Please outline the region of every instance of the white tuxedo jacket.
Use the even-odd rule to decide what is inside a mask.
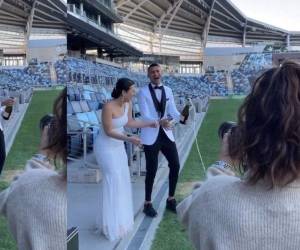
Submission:
[[[165,91],[166,95],[166,104],[164,116],[161,118],[159,116],[154,105],[148,85],[147,85],[139,89],[138,96],[138,102],[142,119],[142,120],[147,121],[157,121],[161,119],[165,118],[169,115],[177,122],[178,122],[180,118],[180,114],[177,109],[174,101],[174,97],[171,88],[164,86]],[[156,140],[159,132],[159,128],[151,128],[147,127],[141,129],[141,140],[142,144],[147,145],[153,145]],[[174,141],[174,136],[172,130],[164,130],[166,134],[171,141]]]

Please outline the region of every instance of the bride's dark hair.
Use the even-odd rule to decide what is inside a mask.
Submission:
[[[127,92],[130,88],[131,86],[135,84],[133,81],[127,78],[119,78],[117,82],[115,88],[113,90],[111,95],[113,98],[117,98],[121,96],[123,90]]]

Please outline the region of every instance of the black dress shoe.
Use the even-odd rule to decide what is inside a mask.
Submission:
[[[177,203],[175,199],[168,200],[167,198],[166,204],[166,208],[172,212],[175,213],[177,213],[176,210]]]
[[[151,217],[155,217],[157,216],[157,212],[156,211],[153,207],[151,203],[147,203],[149,204],[144,204],[144,208],[143,211],[146,215],[147,216]]]

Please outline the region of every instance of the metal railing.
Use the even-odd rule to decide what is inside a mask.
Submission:
[[[68,116],[68,123],[76,122],[80,124],[81,128],[80,130],[72,131],[73,130],[68,131],[68,142],[69,154],[68,159],[74,161],[83,161],[83,167],[90,167],[95,168],[95,162],[89,162],[88,157],[89,151],[93,150],[93,145],[97,136],[99,132],[102,127],[100,122],[98,123],[80,119],[74,116]],[[135,146],[133,144],[126,142],[126,150],[128,158],[128,164],[130,168],[131,175],[134,176],[134,165],[137,169],[136,170],[138,176],[142,175],[141,174],[142,166],[142,158],[143,148]],[[205,112],[207,111],[208,101],[209,101],[208,97],[202,98],[204,99],[191,100],[191,104],[194,104],[190,108],[190,112],[189,121],[187,126],[194,126],[196,118],[196,113]],[[175,138],[181,140],[184,136],[187,130],[185,127],[183,130],[183,125],[179,124],[175,124],[173,129]],[[125,133],[130,134],[130,131]],[[72,142],[72,136],[74,141]]]
[[[94,144],[96,138],[101,127],[101,123],[96,124],[89,121],[82,120],[72,117],[68,117],[68,122],[77,122],[81,123],[82,129],[79,131],[67,131],[68,137],[68,150],[69,148],[68,160],[73,161],[83,161],[83,168],[85,167],[98,168],[97,163],[88,161],[89,148],[94,145],[89,145],[88,138],[90,139],[92,135],[92,143]],[[138,164],[137,174],[140,175],[141,173],[141,148],[134,145],[128,142],[124,142],[126,143],[126,150],[128,158],[128,164],[130,168],[131,175],[134,175],[132,170],[133,166],[133,160]],[[72,143],[71,136],[78,136],[74,139],[80,139],[79,145],[75,147],[70,143]],[[126,132],[126,134],[131,134],[130,132]]]

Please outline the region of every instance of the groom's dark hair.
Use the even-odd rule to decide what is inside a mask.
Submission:
[[[152,63],[150,66],[149,64],[148,71],[153,67],[158,67],[156,66],[160,67],[161,66],[157,63]]]

